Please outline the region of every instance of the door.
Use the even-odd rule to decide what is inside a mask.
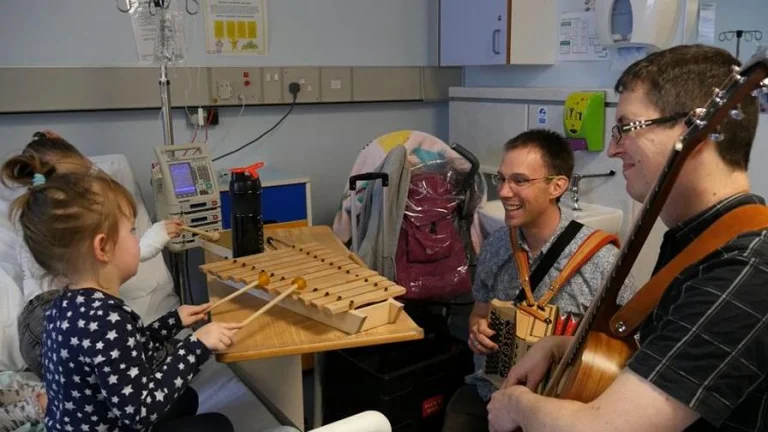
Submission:
[[[491,65],[507,63],[508,15],[508,0],[440,0],[440,66],[447,66]]]

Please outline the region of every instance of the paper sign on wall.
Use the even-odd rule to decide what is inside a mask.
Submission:
[[[715,12],[716,8],[715,4],[709,3],[701,3],[699,11],[698,34],[698,42],[704,44],[713,45],[715,42],[715,20],[716,14]]]
[[[250,55],[267,54],[268,48],[267,14],[265,0],[206,0],[205,15],[206,26],[207,52],[211,54]]]
[[[540,125],[546,125],[547,123],[547,108],[545,107],[540,107],[538,108],[537,117],[537,123]]]
[[[562,13],[560,17],[560,27],[558,53],[558,61],[604,61],[609,59],[609,53],[604,48],[600,42],[597,30],[597,13],[593,10],[583,12],[570,12]]]

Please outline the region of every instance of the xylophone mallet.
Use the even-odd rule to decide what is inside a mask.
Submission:
[[[184,225],[182,225],[181,229],[201,236],[209,239],[215,242],[221,239],[220,233],[216,231],[210,232],[191,227]]]
[[[266,287],[270,283],[270,279],[268,275],[265,271],[261,271],[258,276],[258,279],[235,292],[220,300],[215,303],[206,310],[206,313],[210,311],[216,307],[237,297],[243,294],[249,290],[258,287]]]
[[[301,291],[307,289],[307,284],[306,280],[300,277],[297,277],[292,280],[292,285],[287,289],[245,320],[240,324],[243,326],[247,325],[261,315],[274,306],[281,300],[293,292],[297,290]]]

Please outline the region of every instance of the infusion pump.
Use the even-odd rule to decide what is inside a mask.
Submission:
[[[182,221],[187,226],[206,231],[222,231],[220,194],[216,174],[206,147],[196,144],[189,145],[161,146],[155,148],[158,163],[152,166],[152,186],[154,192],[157,220],[176,218]],[[181,236],[171,240],[167,247],[172,251],[180,251],[200,246],[198,235],[184,230]]]

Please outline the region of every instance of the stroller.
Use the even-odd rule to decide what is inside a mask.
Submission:
[[[351,247],[371,269],[406,288],[406,293],[400,299],[411,302],[447,302],[470,292],[473,266],[476,252],[471,245],[471,233],[477,209],[485,197],[485,184],[476,157],[457,143],[449,146],[438,139],[420,132],[410,131],[405,142],[390,148],[382,162],[372,171],[352,175],[349,180]],[[405,138],[402,132],[396,132],[401,138]],[[386,141],[388,136],[379,139]]]
[[[457,144],[449,146],[433,136],[417,131],[398,131],[378,138],[363,149],[352,171],[347,190],[334,224],[334,231],[372,270],[406,288],[406,293],[397,299],[404,304],[406,313],[425,331],[422,340],[329,352],[326,359],[324,380],[335,385],[325,386],[326,418],[343,417],[352,406],[356,410],[377,409],[391,419],[394,431],[416,430],[441,431],[447,402],[473,370],[472,353],[466,345],[466,338],[451,331],[451,312],[470,304],[462,298],[470,294],[475,255],[472,239],[473,225],[479,226],[476,211],[485,197],[485,184],[476,157]],[[349,382],[349,387],[339,388],[338,382]],[[462,316],[455,324],[467,323],[467,318]]]

